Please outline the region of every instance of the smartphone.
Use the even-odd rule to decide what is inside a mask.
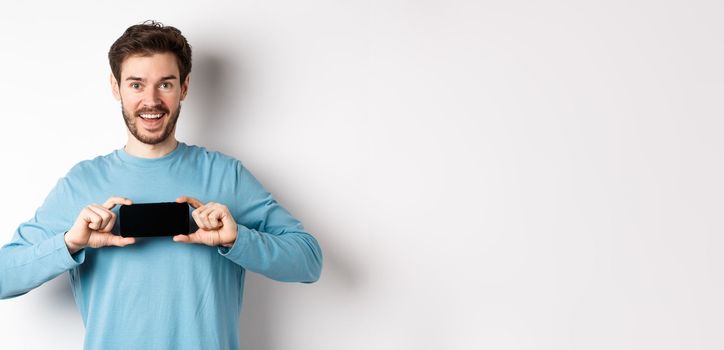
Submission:
[[[162,203],[146,203],[127,205],[122,205],[119,210],[119,223],[121,236],[126,237],[149,237],[170,236],[189,233],[190,223],[189,206],[187,203],[166,202]]]

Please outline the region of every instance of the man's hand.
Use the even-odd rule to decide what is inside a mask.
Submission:
[[[70,253],[72,254],[88,246],[95,248],[106,246],[118,246],[120,247],[135,243],[135,239],[131,237],[123,237],[112,234],[111,231],[114,225],[117,215],[110,210],[117,205],[128,205],[132,204],[131,200],[120,197],[111,197],[102,205],[92,204],[82,209],[71,229],[65,235],[65,243]]]
[[[173,237],[173,241],[188,243],[199,243],[211,246],[218,246],[231,247],[237,238],[237,225],[231,214],[226,206],[222,204],[211,202],[204,204],[192,197],[182,196],[175,201],[181,203],[187,203],[193,207],[192,217],[199,228],[196,232],[186,235],[177,235]]]

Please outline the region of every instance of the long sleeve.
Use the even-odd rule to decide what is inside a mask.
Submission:
[[[31,219],[20,225],[11,242],[0,249],[0,298],[8,298],[25,293],[68,270],[73,294],[86,330],[84,347],[88,349],[238,349],[245,271],[253,271],[281,281],[313,282],[319,278],[322,264],[321,250],[317,242],[288,211],[281,207],[251,174],[235,158],[200,147],[179,143],[175,150],[161,158],[138,158],[119,149],[110,154],[79,162],[57,184]],[[207,202],[212,201],[225,204],[238,225],[238,236],[231,248],[221,248],[175,242],[171,237],[141,237],[133,244],[123,247],[84,248],[71,256],[64,244],[64,232],[70,229],[83,206],[101,202],[112,196],[123,196],[138,204],[170,202],[183,194]],[[117,232],[123,219],[119,214],[113,232]]]
[[[229,248],[219,247],[219,253],[248,270],[262,274],[275,280],[289,282],[313,282],[319,279],[322,266],[322,252],[317,240],[304,229],[303,225],[275,200],[270,193],[266,191],[254,176],[239,163],[236,176],[239,190],[237,208],[233,212],[238,225],[238,236],[233,246]]]
[[[11,241],[0,249],[0,299],[15,297],[24,294],[59,275],[81,264],[85,258],[84,249],[71,256],[64,242],[64,233],[70,226],[67,213],[69,206],[63,201],[67,188],[66,178],[62,178],[50,193],[43,204],[36,212],[33,218],[19,225]]]

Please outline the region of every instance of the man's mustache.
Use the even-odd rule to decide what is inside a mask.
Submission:
[[[145,114],[151,114],[164,113],[168,114],[169,113],[169,109],[162,105],[156,105],[158,106],[149,107],[141,109],[137,111],[136,110],[136,115]]]

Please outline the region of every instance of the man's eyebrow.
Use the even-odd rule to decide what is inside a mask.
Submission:
[[[138,77],[132,76],[130,76],[125,79],[128,81],[139,81],[144,82],[147,80],[146,79]],[[173,80],[177,78],[176,76],[172,74],[173,75],[168,75],[161,78],[160,81],[171,80]]]

